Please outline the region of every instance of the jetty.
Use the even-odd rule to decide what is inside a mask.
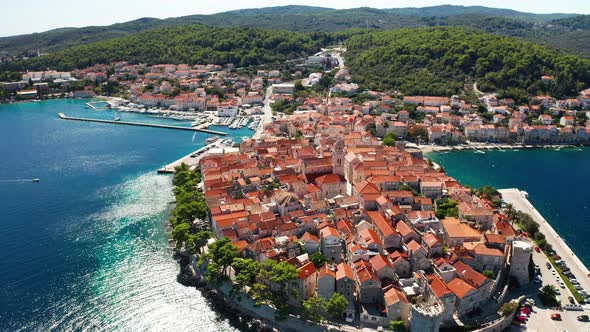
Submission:
[[[87,118],[71,117],[64,115],[64,113],[58,113],[59,118],[66,120],[80,121],[102,123],[124,125],[137,126],[159,128],[181,130],[190,131],[194,132],[197,131],[206,133],[211,134],[223,136],[228,134],[220,131],[218,131],[200,128],[186,127],[149,123],[122,121],[108,120]]]
[[[184,163],[191,167],[197,167],[200,161],[203,157],[207,155],[207,151],[213,148],[218,147],[223,144],[223,140],[219,138],[218,140],[199,149],[161,168],[156,172],[159,174],[173,174],[175,167],[179,166]]]

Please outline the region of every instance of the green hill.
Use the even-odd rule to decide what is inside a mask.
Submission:
[[[321,46],[331,42],[330,35],[322,33],[314,33],[304,34],[292,32],[242,28],[219,28],[200,25],[188,25],[175,27],[155,29],[124,37],[112,39],[74,47],[48,55],[6,65],[5,69],[12,70],[55,68],[59,70],[68,70],[85,67],[98,63],[107,63],[126,60],[135,63],[185,63],[189,64],[204,63],[213,63],[217,64],[234,63],[237,67],[276,62],[283,62],[287,59],[300,57],[318,52]]]
[[[396,29],[400,28],[430,26],[466,26],[494,33],[520,37],[537,42],[544,42],[590,58],[590,52],[587,45],[579,42],[590,40],[590,30],[587,26],[585,18],[571,14],[534,14],[502,9],[474,6],[469,7],[445,5],[431,7],[386,9],[360,8],[337,10],[328,8],[301,6],[288,6],[238,10],[209,15],[193,15],[166,19],[144,18],[133,21],[111,25],[79,28],[65,28],[27,35],[0,38],[0,50],[15,54],[27,52],[55,52],[69,47],[81,45],[103,40],[131,35],[148,29],[196,24],[223,27],[242,27],[278,29],[299,32],[332,32],[355,28]]]
[[[477,81],[480,90],[499,91],[501,95],[524,99],[529,94],[547,91],[557,97],[577,94],[578,90],[590,84],[590,61],[549,48],[515,38],[502,36],[454,27],[404,29],[388,31],[379,31],[361,35],[352,36],[347,42],[346,58],[354,80],[370,88],[385,89],[399,89],[406,94],[448,95],[459,93],[466,81]],[[553,75],[556,79],[556,84],[548,87],[543,85],[540,80],[541,75]]]

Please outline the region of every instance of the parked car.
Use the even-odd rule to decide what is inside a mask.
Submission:
[[[563,306],[563,309],[571,311],[582,311],[584,310],[582,306],[580,305],[571,304],[567,304]]]
[[[579,321],[586,322],[590,321],[590,317],[587,315],[579,315],[581,316],[577,316],[577,320]]]
[[[538,254],[539,253],[541,252],[540,248],[537,246],[536,245],[535,250]]]
[[[570,303],[571,304],[575,304],[575,301],[573,297],[572,296],[568,296],[568,300]]]
[[[552,266],[551,265],[548,261],[546,264],[546,267],[549,269],[551,269]]]
[[[558,313],[553,313],[555,314],[551,314],[550,318],[553,320],[561,320],[561,315]]]

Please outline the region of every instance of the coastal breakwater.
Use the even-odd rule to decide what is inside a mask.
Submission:
[[[224,136],[228,134],[224,132],[206,129],[189,127],[174,126],[150,123],[134,122],[124,121],[110,120],[96,119],[76,117],[71,117],[67,116],[63,113],[58,113],[59,118],[64,120],[68,120],[90,122],[113,124],[148,127],[170,129],[190,131],[194,132],[197,131],[217,135]]]
[[[515,209],[528,214],[538,223],[540,232],[544,234],[547,241],[566,263],[582,287],[587,290],[590,289],[590,271],[567,244],[524,195],[519,189],[513,188],[509,189],[498,189],[501,194],[505,202],[511,204]]]

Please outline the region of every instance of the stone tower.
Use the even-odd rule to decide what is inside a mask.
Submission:
[[[344,142],[341,140],[337,140],[334,145],[332,152],[332,170],[334,174],[338,174],[339,175],[344,176],[344,161],[346,153],[345,150]]]
[[[512,252],[510,264],[510,276],[515,277],[518,281],[519,285],[524,285],[529,284],[529,263],[532,253],[534,247],[531,241],[528,239],[521,238],[523,239],[515,239],[512,244]]]
[[[435,304],[420,303],[411,305],[410,330],[412,332],[439,332],[440,327],[444,311],[444,306],[440,304]]]

